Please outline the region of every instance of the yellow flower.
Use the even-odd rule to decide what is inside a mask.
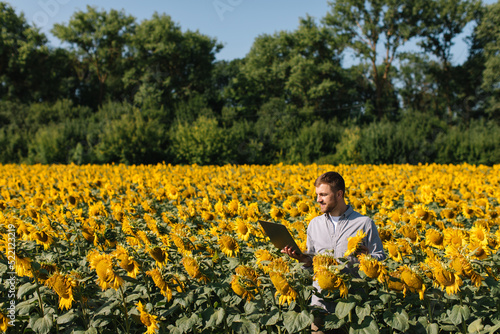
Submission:
[[[29,277],[33,277],[31,269],[31,259],[26,257],[23,257],[19,256],[16,252],[15,257],[16,260],[15,265],[15,269],[16,273],[19,277],[23,277],[25,276]]]
[[[366,236],[365,232],[359,229],[354,237],[349,237],[348,240],[348,246],[346,252],[344,253],[344,257],[346,257],[354,253],[355,253],[358,248],[359,245]]]
[[[234,292],[244,299],[251,300],[253,299],[259,285],[260,285],[260,281],[258,280],[258,276],[254,269],[248,266],[240,265],[235,270],[237,275],[233,275],[231,281],[231,286]]]
[[[337,290],[339,290],[341,298],[347,297],[348,293],[348,289],[345,283],[342,279],[339,274],[327,269],[320,269],[315,273],[315,277],[321,289],[331,292]]]
[[[360,263],[358,268],[365,273],[369,277],[375,279],[375,278],[381,283],[386,282],[388,278],[387,275],[387,268],[381,263],[376,259],[370,256],[365,254],[361,254],[359,258]]]
[[[235,229],[237,234],[239,238],[245,241],[248,241],[250,234],[250,230],[246,223],[242,220],[241,219],[237,219],[236,222],[236,227]]]
[[[157,318],[157,316],[147,313],[144,309],[144,307],[140,301],[136,304],[136,306],[140,313],[140,319],[143,325],[144,324],[147,328],[147,332],[146,330],[145,334],[155,334],[159,329]]]
[[[273,206],[270,211],[270,216],[275,220],[282,220],[280,219],[284,218],[284,211],[279,208]]]
[[[443,231],[444,233],[444,245],[447,246],[461,247],[467,244],[467,237],[466,233],[462,230],[457,229],[453,228],[447,228]]]
[[[50,287],[58,294],[59,298],[59,309],[65,309],[69,310],[71,307],[73,301],[74,301],[72,289],[72,280],[66,276],[56,273],[50,277],[45,283],[46,285]]]
[[[297,298],[297,294],[295,290],[290,286],[283,273],[276,272],[271,270],[270,277],[273,284],[276,289],[275,297],[279,295],[279,304],[282,305],[286,303],[290,304],[293,301]]]
[[[424,298],[424,293],[426,289],[426,288],[421,277],[416,273],[406,266],[401,269],[402,270],[400,278],[404,285],[404,292],[405,294],[407,289],[408,289],[413,292],[418,292],[421,300]]]
[[[189,275],[191,277],[195,279],[200,279],[198,280],[206,282],[209,280],[208,279],[200,270],[198,262],[196,259],[190,256],[185,256],[182,260],[183,265],[186,271]]]
[[[474,242],[472,242],[468,244],[468,248],[471,252],[472,257],[479,260],[482,260],[489,256],[491,252],[488,246],[486,244],[486,246],[480,243]]]
[[[237,255],[239,252],[239,246],[237,241],[232,237],[228,235],[224,235],[219,238],[219,245],[222,252],[228,256],[232,257]]]
[[[44,231],[36,231],[36,230],[31,232],[31,239],[36,241],[37,244],[43,245],[45,250],[47,250],[53,242],[53,240],[52,236]]]
[[[162,268],[167,262],[167,251],[159,247],[149,248],[149,253],[155,260],[158,267]]]
[[[166,297],[169,303],[172,298],[172,291],[168,284],[167,283],[163,278],[161,272],[156,268],[145,273],[148,275],[152,278],[155,284],[160,290],[161,294]]]
[[[445,290],[448,295],[455,294],[460,290],[460,286],[462,285],[462,281],[458,274],[450,272],[450,271],[444,268],[442,264],[438,261],[433,261],[430,265],[431,270],[434,277],[434,286],[439,287],[443,290]]]
[[[426,229],[425,245],[431,246],[440,249],[444,249],[444,237],[442,233],[434,229],[428,229],[427,231]]]
[[[484,227],[476,223],[469,231],[469,234],[470,242],[478,244],[480,244],[483,246],[488,246],[488,237],[487,239],[488,234],[488,230]]]
[[[289,272],[289,266],[287,262],[281,257],[273,259],[269,264],[268,267],[269,270],[278,272],[284,274]]]
[[[0,331],[5,332],[7,332],[8,327],[10,327],[9,323],[10,319],[2,312],[0,312]]]
[[[337,265],[339,264],[332,253],[322,253],[324,254],[319,254],[313,257],[313,269],[315,274],[319,271],[323,269],[327,269],[331,266]]]
[[[109,288],[112,288],[116,290],[123,284],[123,280],[113,269],[113,265],[111,257],[108,255],[100,254],[95,251],[88,254],[87,257],[89,261],[91,269],[95,269],[98,276],[98,283],[103,291]]]
[[[136,278],[137,275],[140,269],[139,268],[139,264],[128,253],[122,246],[118,246],[116,250],[113,252],[113,256],[119,260],[119,266],[125,270],[127,271],[128,276],[133,277],[131,278]]]

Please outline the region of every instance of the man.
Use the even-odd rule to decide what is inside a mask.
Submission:
[[[318,177],[315,183],[317,199],[323,215],[313,218],[307,229],[307,254],[298,254],[289,247],[285,247],[282,252],[304,263],[304,267],[312,269],[313,255],[332,250],[335,258],[343,258],[348,246],[348,238],[355,236],[358,230],[362,230],[366,235],[356,254],[349,256],[348,272],[355,275],[357,270],[351,265],[357,261],[356,255],[362,253],[369,254],[378,260],[385,260],[385,253],[375,224],[371,219],[356,212],[344,201],[345,189],[345,182],[341,175],[335,172],[328,172]],[[334,312],[334,304],[314,295],[312,295],[311,306],[318,306],[330,313]],[[322,317],[317,317],[311,327],[313,333],[322,333],[319,329],[323,325]],[[313,285],[320,291],[318,283],[314,280]]]

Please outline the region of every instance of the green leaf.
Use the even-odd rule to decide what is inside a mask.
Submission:
[[[284,314],[283,322],[285,327],[289,333],[295,333],[311,325],[313,321],[314,317],[312,314],[306,311],[302,311],[300,314],[294,311],[289,311]]]
[[[342,319],[348,315],[352,309],[356,306],[356,302],[349,298],[347,301],[341,300],[337,303],[335,310],[335,313],[339,319]]]
[[[384,312],[383,316],[384,320],[389,326],[393,328],[404,332],[408,330],[409,329],[408,316],[408,315],[405,310],[402,309],[395,312],[388,311],[388,310]]]
[[[28,283],[26,283],[19,287],[17,294],[17,297],[20,299],[26,295],[29,295],[33,294],[36,290],[36,284]]]
[[[62,315],[57,317],[57,324],[65,324],[72,321],[78,317],[78,316],[74,311],[74,309],[71,309],[66,313]]]
[[[214,312],[211,316],[207,324],[207,326],[214,327],[221,325],[223,323],[226,313],[224,309],[225,308],[218,308],[218,309],[214,311]]]
[[[439,332],[439,325],[435,323],[429,323],[426,329],[427,330],[427,334],[438,334]]]
[[[38,317],[40,316],[36,315],[30,319],[30,323],[32,330],[36,333],[41,334],[45,334],[50,333],[53,324],[52,315],[53,314],[48,314],[43,317]]]
[[[337,329],[344,325],[347,322],[343,319],[339,319],[336,314],[329,314],[325,316],[325,325],[324,325],[326,329]]]
[[[190,317],[185,316],[181,318],[176,321],[176,326],[184,333],[192,331],[192,329],[199,321],[200,320],[196,314],[194,314]]]
[[[358,323],[361,323],[365,317],[370,315],[371,313],[371,308],[369,304],[368,304],[364,306],[356,306],[355,309],[356,314],[358,318],[359,318]]]
[[[459,305],[455,305],[450,312],[450,310],[447,311],[448,316],[450,320],[454,325],[458,325],[467,320],[470,316],[470,310],[468,306],[464,305],[463,306]]]
[[[378,326],[376,322],[371,316],[366,316],[363,321],[358,324],[354,323],[350,326],[349,334],[378,334],[379,330]]]
[[[483,327],[481,318],[478,318],[470,324],[469,324],[468,328],[468,332],[471,333],[479,333],[483,330],[484,326]]]
[[[241,319],[232,323],[232,329],[236,332],[234,333],[251,334],[258,334],[260,333],[259,326],[244,318],[241,318]]]
[[[262,325],[266,326],[275,325],[279,318],[279,309],[275,307],[272,308],[272,309],[261,317],[260,322]]]

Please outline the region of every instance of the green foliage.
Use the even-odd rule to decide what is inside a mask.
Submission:
[[[500,73],[500,4],[498,2],[487,6],[484,9],[484,15],[476,29],[476,33],[475,37],[481,41],[484,46],[485,66],[483,74],[483,89],[489,94],[486,111],[497,119],[500,117],[500,79],[498,73]]]
[[[233,141],[228,130],[219,127],[216,119],[203,116],[199,116],[193,123],[180,122],[173,126],[171,138],[172,140],[171,150],[175,157],[177,162],[182,163],[205,165],[208,164],[222,164],[230,162],[236,147],[233,146]]]
[[[327,155],[336,153],[336,149],[344,129],[340,126],[338,126],[338,121],[334,120],[327,123],[320,121],[316,121],[310,125],[301,127],[296,136],[292,139],[290,139],[286,153],[286,161],[290,163],[311,163]]]
[[[102,129],[99,135],[99,142],[95,147],[95,152],[98,162],[107,163],[113,162],[129,164],[147,164],[165,160],[166,140],[164,126],[153,119],[147,117],[138,110],[134,109],[131,113],[124,113],[118,118],[105,120],[101,123]]]
[[[437,153],[436,162],[441,163],[460,163],[465,162],[473,164],[481,164],[490,165],[499,163],[500,149],[500,127],[497,123],[481,121],[472,121],[468,127],[463,125],[450,128],[447,133],[439,134],[436,141],[436,147]]]
[[[382,121],[369,124],[366,128],[362,129],[358,144],[358,148],[361,156],[361,160],[365,163],[377,164],[386,163],[407,163],[414,164],[420,162],[432,162],[435,156],[435,152],[433,142],[438,135],[444,128],[442,122],[432,116],[428,116],[421,114],[408,114],[399,122]]]

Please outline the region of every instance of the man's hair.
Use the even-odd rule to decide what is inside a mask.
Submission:
[[[343,194],[344,197],[345,193],[345,182],[341,175],[339,173],[330,171],[332,172],[327,172],[319,176],[316,180],[314,184],[316,188],[322,184],[326,184],[329,185],[332,191],[333,192],[337,192],[335,191],[341,190]]]

